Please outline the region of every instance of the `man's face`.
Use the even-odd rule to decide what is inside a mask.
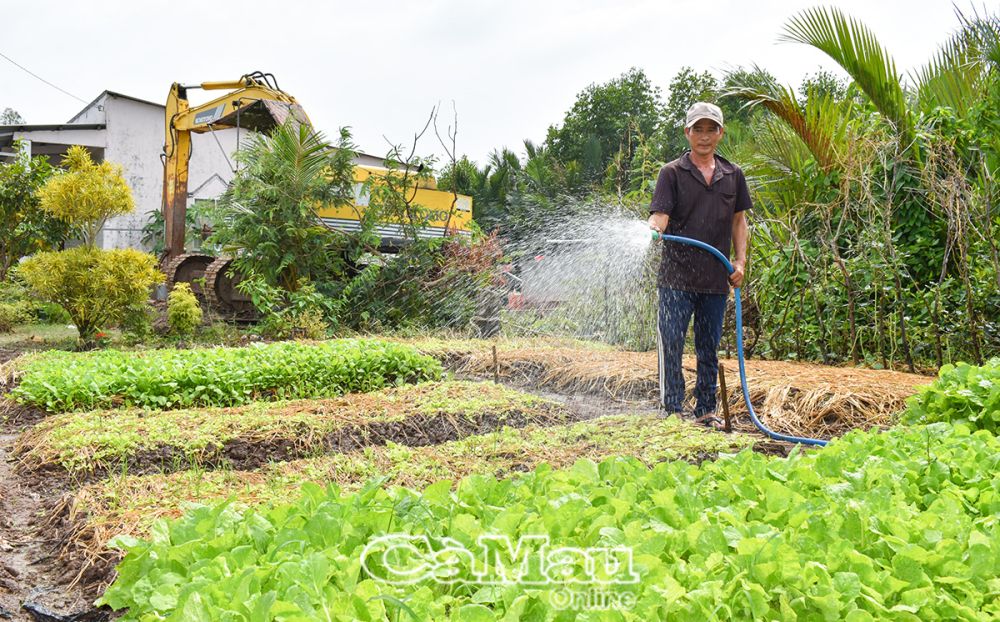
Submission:
[[[692,152],[700,156],[706,157],[713,154],[717,145],[721,139],[724,133],[724,129],[715,122],[709,119],[700,119],[690,128],[685,128],[685,134],[691,147]]]

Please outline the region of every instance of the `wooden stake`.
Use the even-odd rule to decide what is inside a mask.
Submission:
[[[500,384],[500,368],[498,358],[497,348],[494,343],[492,346],[492,352],[494,372],[494,380],[495,384]]]
[[[727,433],[732,431],[732,422],[728,402],[728,397],[725,378],[725,367],[720,363],[719,366],[719,376],[721,399],[723,409],[725,425],[724,429]]]

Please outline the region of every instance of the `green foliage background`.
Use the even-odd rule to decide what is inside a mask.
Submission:
[[[687,107],[698,99],[720,104],[727,119],[721,154],[744,167],[752,191],[750,266],[743,300],[752,313],[743,319],[760,337],[755,355],[773,358],[862,363],[879,367],[929,368],[960,359],[980,362],[1000,352],[1000,216],[996,182],[1000,166],[1000,20],[995,14],[958,14],[958,30],[906,80],[872,30],[838,9],[816,8],[790,17],[781,37],[790,50],[805,45],[822,51],[832,62],[795,86],[783,86],[762,67],[739,67],[721,75],[685,66],[666,86],[666,98],[639,68],[582,90],[561,125],[551,127],[542,145],[526,141],[521,155],[506,149],[495,151],[481,167],[464,158],[444,167],[440,184],[474,196],[478,222],[518,246],[545,222],[570,212],[580,203],[604,204],[608,213],[630,210],[641,218],[650,199],[658,170],[687,147],[680,127]],[[576,330],[555,311],[548,325]],[[619,331],[618,343],[643,343],[635,334]]]

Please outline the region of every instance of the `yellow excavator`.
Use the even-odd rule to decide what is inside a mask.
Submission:
[[[163,211],[165,226],[166,251],[163,261],[169,289],[175,282],[189,282],[196,294],[217,310],[234,317],[246,317],[254,314],[250,299],[235,288],[240,276],[229,277],[232,258],[185,252],[186,218],[191,134],[234,128],[260,133],[268,132],[292,118],[295,122],[311,124],[304,110],[292,96],[281,90],[272,74],[253,72],[233,81],[205,82],[194,85],[172,84],[167,100],[165,120]],[[416,232],[419,237],[439,237],[452,233],[471,234],[472,200],[469,196],[438,190],[431,179],[419,183],[413,191],[413,203],[429,213],[426,225]],[[355,190],[354,206],[323,206],[316,212],[320,221],[330,228],[346,233],[360,231],[360,221],[368,204],[368,197],[363,191],[365,181],[371,176],[395,174],[387,168],[360,164],[354,168]],[[396,249],[406,243],[401,223],[379,222],[377,228],[385,249]],[[191,106],[188,99],[188,90],[226,90],[225,94],[197,106]]]

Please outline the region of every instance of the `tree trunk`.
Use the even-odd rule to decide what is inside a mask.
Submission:
[[[900,313],[899,318],[901,341],[904,355],[908,368],[911,373],[915,373],[915,368],[907,337],[905,319],[907,306],[904,297],[901,282],[898,271],[894,271],[894,278],[896,291],[897,301],[900,307]]]
[[[947,273],[947,268],[949,260],[951,247],[953,243],[952,233],[952,229],[949,225],[948,232],[948,236],[946,240],[940,275],[935,290],[935,301],[932,315],[934,324],[935,336],[935,346],[937,363],[938,367],[943,366],[943,354],[941,338],[941,320],[940,316],[941,294],[941,289]]]
[[[977,365],[983,365],[983,360],[982,353],[979,341],[979,329],[975,312],[973,292],[969,276],[969,271],[967,245],[967,240],[963,240],[959,245],[962,278],[966,296],[966,307],[971,335],[973,352]]]

